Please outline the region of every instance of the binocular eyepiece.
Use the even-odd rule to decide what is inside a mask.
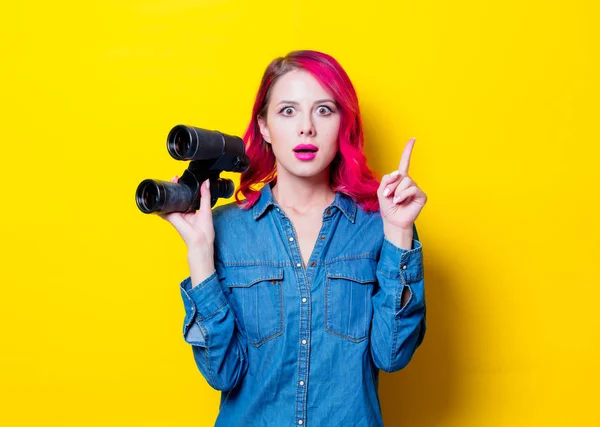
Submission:
[[[138,186],[136,192],[136,204],[143,213],[155,213],[186,212],[198,210],[200,205],[200,186],[206,179],[210,179],[211,207],[215,204],[219,197],[228,198],[232,196],[234,191],[233,181],[218,177],[222,171],[245,172],[249,166],[249,159],[245,153],[245,145],[241,138],[224,134],[218,131],[213,131],[185,125],[177,125],[170,130],[167,139],[167,149],[172,158],[179,160],[190,160],[188,167],[176,183],[168,181],[148,179],[143,180]]]

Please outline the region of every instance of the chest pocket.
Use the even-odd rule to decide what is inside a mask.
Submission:
[[[357,259],[347,259],[331,262],[326,265],[325,306],[325,331],[353,342],[360,342],[367,338],[369,334],[373,311],[371,299],[376,281],[376,261],[369,258],[361,258]]]
[[[231,291],[231,300],[237,318],[241,322],[249,343],[257,347],[283,333],[283,292],[282,288],[283,274],[283,267],[261,266],[239,266],[225,268],[222,282]]]

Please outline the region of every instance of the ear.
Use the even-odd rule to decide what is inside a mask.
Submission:
[[[263,117],[259,116],[257,116],[257,120],[259,125],[260,131],[263,138],[267,143],[271,143],[270,135],[266,122]]]

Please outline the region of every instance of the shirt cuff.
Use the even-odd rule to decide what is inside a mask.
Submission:
[[[423,265],[422,246],[421,242],[415,239],[412,240],[412,249],[408,250],[395,245],[384,236],[384,239],[377,268],[387,276],[393,279],[403,276],[405,283],[411,283],[419,280],[423,278]]]
[[[196,286],[192,287],[191,277],[189,276],[181,282],[180,287],[183,300],[186,311],[186,320],[191,320],[196,315],[202,320],[208,318],[214,314],[225,305],[227,304],[227,300],[224,294],[215,269],[210,276]]]

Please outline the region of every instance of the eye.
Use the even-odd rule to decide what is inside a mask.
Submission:
[[[323,105],[321,106],[319,106],[317,110],[321,115],[328,115],[334,112],[333,111],[330,107]]]
[[[285,115],[285,116],[289,116],[294,113],[294,108],[290,106],[286,106],[282,108],[279,113]]]

